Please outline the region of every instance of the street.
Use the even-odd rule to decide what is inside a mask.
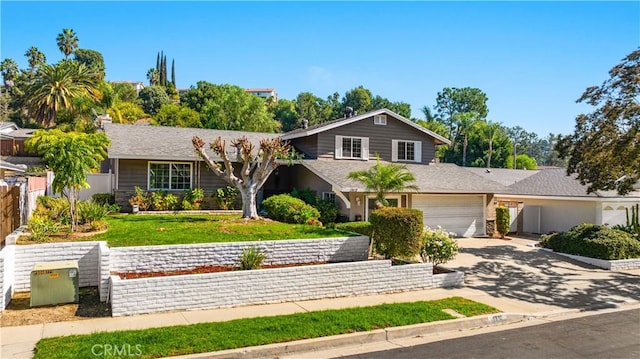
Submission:
[[[534,326],[436,342],[398,349],[366,353],[343,358],[462,358],[536,358],[640,358],[640,309],[635,309],[553,322]]]

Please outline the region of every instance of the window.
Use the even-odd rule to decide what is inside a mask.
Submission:
[[[421,141],[399,140],[392,140],[392,161],[421,162]]]
[[[377,125],[386,125],[387,123],[387,116],[385,115],[375,115],[374,118],[374,124]]]
[[[329,200],[335,203],[335,200],[336,196],[334,192],[322,192],[322,200]]]
[[[153,162],[149,162],[148,181],[148,188],[151,190],[157,189],[168,190],[182,190],[191,188],[191,183],[192,163]]]
[[[335,159],[357,159],[368,160],[369,154],[368,146],[369,138],[360,137],[335,136]]]

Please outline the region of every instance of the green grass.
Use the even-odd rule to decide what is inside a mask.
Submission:
[[[453,297],[435,301],[386,304],[374,306],[311,312],[287,315],[241,319],[224,322],[218,322],[140,330],[100,333],[41,339],[36,346],[35,358],[93,358],[92,346],[95,352],[103,350],[105,344],[122,348],[131,348],[128,352],[108,357],[111,358],[127,357],[131,353],[136,354],[139,348],[142,358],[153,358],[215,351],[334,335],[372,330],[382,328],[453,319],[455,318],[441,310],[451,309],[468,316],[498,312],[495,308],[460,297]]]
[[[271,240],[316,238],[350,236],[344,232],[337,230],[308,225],[290,224],[267,220],[242,220],[239,215],[191,215],[177,214],[175,215],[120,215],[107,217],[108,229],[106,233],[82,238],[82,240],[105,240],[111,247],[178,244]]]

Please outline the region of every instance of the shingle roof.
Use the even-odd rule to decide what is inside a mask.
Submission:
[[[491,169],[476,167],[463,167],[465,169],[490,180],[497,182],[505,186],[509,186],[514,184],[540,172],[541,171],[535,170],[519,170],[499,168],[491,168]]]
[[[431,136],[436,140],[436,144],[450,144],[450,141],[434,132],[419,125],[390,110],[383,108],[347,118],[342,118],[303,128],[294,129],[284,134],[283,139],[287,140],[296,138],[309,136],[321,132],[358,121],[380,114],[386,114],[395,118],[400,121],[405,123],[410,126]]]
[[[429,165],[407,164],[407,168],[416,178],[415,185],[419,187],[418,192],[425,193],[494,193],[508,191],[506,187],[470,172],[454,164],[433,164]],[[303,165],[331,184],[336,186],[345,192],[364,192],[365,190],[361,183],[347,178],[349,172],[361,170],[366,170],[375,165],[375,161],[321,160],[303,160]],[[387,164],[389,162],[382,161],[380,162]]]
[[[132,159],[167,160],[193,160],[197,158],[191,141],[193,136],[200,136],[208,145],[215,138],[219,136],[226,140],[228,151],[234,150],[229,143],[234,139],[245,136],[253,143],[257,145],[261,139],[277,137],[281,134],[217,130],[205,129],[139,125],[113,124],[105,124],[105,132],[112,143],[108,151],[109,158]],[[216,160],[220,159],[209,150],[209,154]]]

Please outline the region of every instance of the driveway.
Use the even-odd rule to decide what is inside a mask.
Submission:
[[[515,238],[511,240],[467,238],[458,240],[462,250],[455,259],[444,266],[465,272],[465,288],[481,291],[495,298],[514,299],[540,308],[557,309],[599,309],[627,303],[636,303],[640,301],[640,270],[630,270],[622,272],[608,271],[532,247],[533,240]]]

